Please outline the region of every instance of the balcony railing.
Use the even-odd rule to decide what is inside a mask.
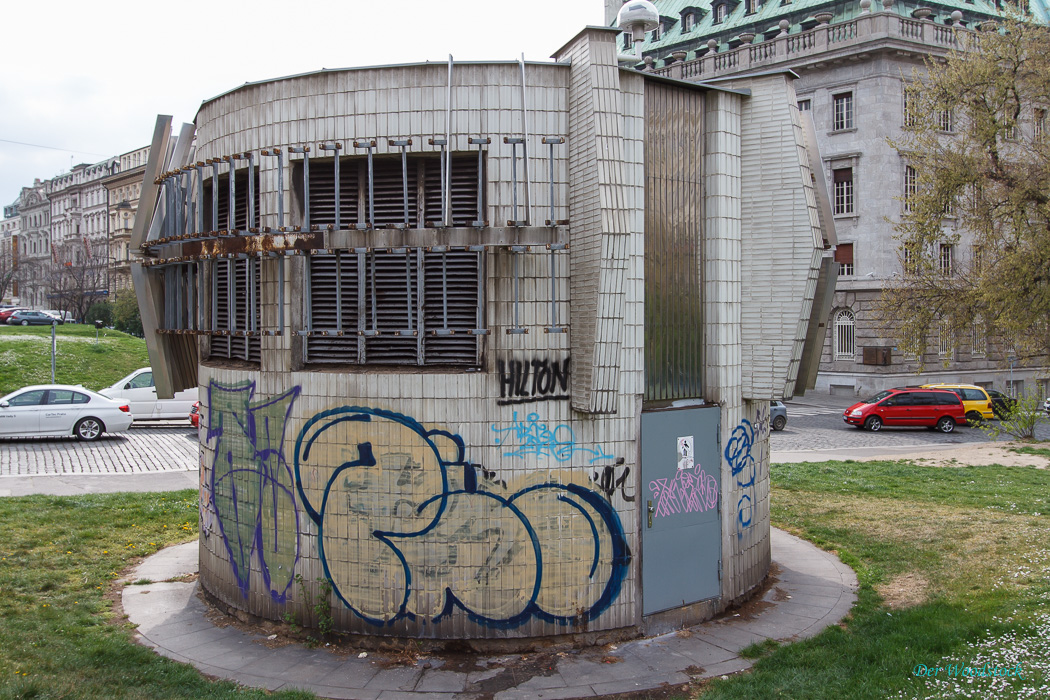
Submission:
[[[880,41],[886,41],[918,45],[917,50],[927,52],[931,47],[944,51],[965,47],[967,43],[977,39],[973,31],[957,26],[940,25],[928,20],[914,20],[888,11],[863,15],[855,19],[838,23],[818,26],[807,31],[793,34],[782,33],[758,44],[746,44],[724,52],[712,53],[705,47],[701,48],[697,57],[646,71],[659,75],[683,79],[708,79],[763,68],[767,69],[783,62],[789,62],[794,65],[810,57],[817,58],[829,52],[838,52]]]

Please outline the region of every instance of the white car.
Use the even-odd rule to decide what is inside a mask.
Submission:
[[[98,393],[111,398],[129,402],[131,407],[131,411],[136,420],[167,420],[172,419],[185,420],[193,405],[198,399],[198,387],[177,392],[173,399],[158,399],[151,368],[146,367],[135,371],[108,388],[103,389]]]
[[[78,439],[88,441],[98,439],[104,431],[110,433],[127,431],[133,420],[128,403],[114,400],[80,386],[60,385],[36,385],[25,387],[0,398],[0,437],[56,436],[75,435]]]

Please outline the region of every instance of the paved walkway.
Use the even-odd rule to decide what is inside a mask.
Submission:
[[[778,580],[767,589],[760,602],[748,605],[747,612],[708,622],[680,632],[593,649],[506,655],[429,656],[402,659],[382,652],[342,655],[292,644],[270,648],[271,640],[230,626],[216,627],[205,615],[209,608],[197,596],[197,584],[176,580],[197,571],[197,542],[169,548],[145,560],[127,580],[149,579],[150,584],[125,586],[123,594],[124,611],[136,626],[140,642],[173,659],[193,665],[204,673],[248,686],[270,689],[306,689],[322,697],[361,700],[420,700],[492,698],[496,700],[585,698],[650,690],[664,690],[702,679],[749,669],[753,662],[738,656],[741,648],[767,639],[794,640],[810,637],[842,619],[854,604],[857,581],[854,572],[833,555],[775,528],[772,532],[772,557],[778,568]]]

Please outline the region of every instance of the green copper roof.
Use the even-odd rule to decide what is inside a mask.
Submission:
[[[821,12],[832,12],[831,23],[850,20],[861,14],[860,0],[791,0],[787,3],[783,0],[752,0],[756,11],[748,14],[749,0],[651,0],[659,11],[662,25],[659,39],[654,41],[649,31],[640,47],[643,56],[650,56],[659,61],[675,50],[699,48],[713,38],[723,47],[743,33],[753,33],[758,36],[779,31],[778,23],[783,19],[789,20],[789,33],[796,33],[815,26],[814,14]],[[973,28],[982,21],[1001,15],[994,0],[939,0],[932,2],[917,0],[897,1],[888,10],[909,18],[914,10],[921,7],[933,10],[931,20],[944,25],[953,11],[958,10],[963,14],[962,25]],[[1035,20],[1045,24],[1050,23],[1049,0],[1030,0],[1030,9]],[[727,4],[727,16],[720,24],[714,24],[714,7],[723,2]],[[690,11],[694,12],[694,24],[690,31],[684,31],[683,15]],[[871,11],[884,11],[881,0],[872,0]],[[622,36],[618,45],[624,47]]]

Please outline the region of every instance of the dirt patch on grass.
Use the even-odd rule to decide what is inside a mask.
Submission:
[[[992,444],[980,443],[939,450],[922,451],[903,455],[894,455],[895,458],[906,460],[919,466],[944,467],[983,466],[998,465],[1012,467],[1033,467],[1039,469],[1050,469],[1050,460],[1040,455],[1018,453],[1010,449],[1027,446],[1019,442],[1006,442]],[[887,456],[861,457],[858,461],[886,460]]]
[[[909,572],[897,576],[887,583],[875,585],[875,590],[882,597],[885,604],[892,609],[898,609],[915,606],[927,602],[929,583],[922,574],[915,572]]]

